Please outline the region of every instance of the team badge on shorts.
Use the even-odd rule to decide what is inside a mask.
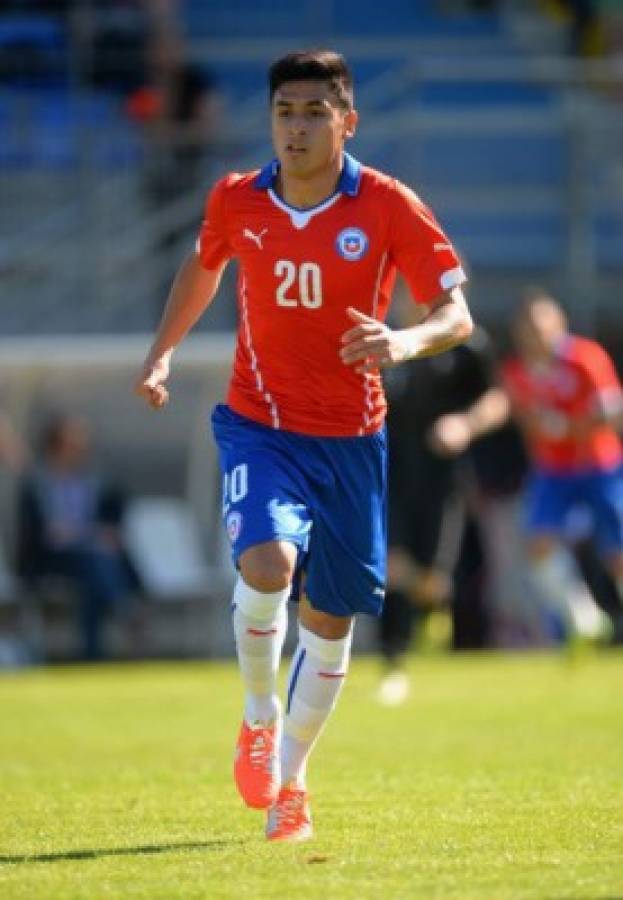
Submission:
[[[336,248],[339,254],[347,261],[356,261],[362,258],[367,251],[369,242],[367,236],[361,229],[354,227],[349,227],[342,230],[338,235],[336,241]]]
[[[231,543],[235,543],[240,534],[242,527],[242,516],[240,512],[236,511],[231,511],[227,517],[226,522],[226,528],[229,539]]]

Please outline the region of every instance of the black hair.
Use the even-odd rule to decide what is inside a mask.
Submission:
[[[533,283],[527,285],[521,292],[512,307],[510,317],[512,322],[516,324],[525,318],[530,318],[535,307],[541,302],[545,302],[558,310],[566,322],[569,318],[569,312],[564,303],[557,299],[554,293],[542,284]]]
[[[327,81],[340,106],[350,110],[353,106],[353,77],[344,57],[340,54],[327,49],[311,49],[294,51],[278,59],[270,66],[268,75],[269,83],[269,93],[271,104],[276,90],[285,83],[293,81]]]
[[[543,300],[557,307],[564,312],[564,306],[555,296],[553,292],[543,285],[535,283],[531,283],[522,290],[515,304],[515,314],[518,316],[528,313],[534,305]]]

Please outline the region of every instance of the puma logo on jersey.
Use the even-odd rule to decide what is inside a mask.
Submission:
[[[243,232],[243,236],[256,243],[259,249],[263,251],[262,239],[264,235],[268,232],[268,228],[261,229],[263,230],[257,234],[253,232],[248,228],[244,228]]]

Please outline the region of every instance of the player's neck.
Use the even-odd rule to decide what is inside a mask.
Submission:
[[[341,159],[310,177],[301,178],[280,170],[275,181],[275,188],[280,197],[290,206],[302,209],[310,208],[319,205],[335,193],[341,170]]]

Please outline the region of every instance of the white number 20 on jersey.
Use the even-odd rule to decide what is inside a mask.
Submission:
[[[313,262],[304,262],[297,268],[296,264],[290,260],[279,260],[275,262],[274,273],[280,281],[277,287],[276,294],[277,305],[285,307],[296,307],[300,305],[312,309],[319,308],[322,304],[322,283],[320,266]],[[288,295],[296,282],[298,282],[298,297]]]

